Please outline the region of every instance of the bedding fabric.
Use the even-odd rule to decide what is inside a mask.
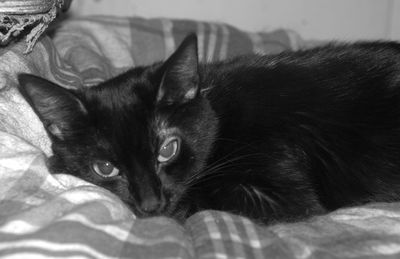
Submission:
[[[203,61],[223,59],[237,54],[252,52],[273,53],[307,47],[307,43],[291,32],[281,30],[269,33],[246,33],[224,24],[158,19],[148,20],[137,18],[92,17],[67,21],[59,24],[44,36],[29,55],[23,55],[25,46],[23,42],[0,49],[0,254],[1,258],[323,258],[400,258],[400,203],[376,204],[345,209],[297,223],[260,226],[245,218],[217,211],[206,211],[195,214],[182,225],[166,217],[137,219],[116,196],[103,189],[68,175],[50,175],[46,167],[46,157],[51,155],[50,143],[39,120],[16,90],[16,74],[23,72],[32,73],[49,79],[68,88],[89,87],[126,70],[128,67],[148,64],[167,57],[188,32],[198,32],[200,57]]]

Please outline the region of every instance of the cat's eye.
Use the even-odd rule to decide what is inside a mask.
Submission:
[[[157,159],[160,163],[164,163],[169,162],[175,157],[176,157],[179,151],[180,140],[176,137],[169,137],[171,138],[167,138],[160,147]]]
[[[107,161],[97,160],[99,161],[95,161],[92,166],[93,170],[99,175],[105,178],[108,178],[116,176],[119,174],[119,169],[112,164],[111,162]]]

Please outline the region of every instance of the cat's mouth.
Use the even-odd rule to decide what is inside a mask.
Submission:
[[[148,212],[144,211],[140,209],[138,203],[133,199],[123,199],[123,201],[128,207],[132,212],[133,214],[139,218],[143,218],[163,216],[175,219],[177,221],[182,224],[187,218],[193,214],[193,213],[189,205],[190,203],[186,202],[184,196],[177,194],[171,194],[165,193],[167,194],[163,194],[167,197],[166,202],[162,209],[156,211]]]

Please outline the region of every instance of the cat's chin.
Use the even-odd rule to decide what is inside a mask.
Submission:
[[[178,207],[166,207],[163,211],[150,213],[146,213],[138,209],[134,202],[128,201],[123,201],[131,211],[136,217],[141,218],[162,217],[166,217],[171,218],[175,220],[180,224],[184,224],[187,218],[193,214],[192,212],[191,214],[189,207],[180,206]]]
[[[184,224],[189,216],[192,215],[189,212],[188,208],[181,208],[174,210],[174,212],[173,213],[169,213],[169,215],[165,215],[172,218],[181,224]]]

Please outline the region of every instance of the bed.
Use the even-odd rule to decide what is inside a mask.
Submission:
[[[95,16],[76,19],[66,19],[44,33],[27,55],[25,41],[13,42],[0,49],[0,240],[0,258],[245,258],[400,258],[400,203],[380,203],[343,209],[301,222],[261,226],[245,218],[218,211],[202,211],[192,216],[183,225],[167,217],[158,217],[142,219],[136,218],[116,196],[101,188],[68,175],[51,175],[46,167],[46,158],[51,155],[50,143],[41,123],[17,90],[16,74],[23,72],[39,75],[68,88],[89,87],[126,70],[130,67],[148,64],[167,57],[188,32],[198,33],[200,59],[204,61],[225,59],[234,55],[253,52],[270,53],[310,47],[313,43],[302,40],[295,32],[280,30],[265,33],[248,33],[226,24],[166,19],[145,19],[138,17],[119,18],[107,16]]]

